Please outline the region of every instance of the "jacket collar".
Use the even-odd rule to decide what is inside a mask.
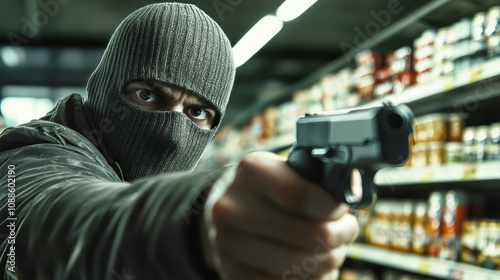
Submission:
[[[123,179],[124,177],[121,169],[117,162],[109,155],[98,134],[98,130],[85,110],[86,104],[83,97],[78,94],[72,94],[58,101],[55,107],[39,120],[49,121],[63,125],[76,131],[81,134],[86,138],[98,149],[118,175]]]

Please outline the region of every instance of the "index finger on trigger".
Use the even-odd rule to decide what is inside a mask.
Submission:
[[[268,199],[284,211],[308,218],[320,220],[337,220],[350,209],[348,206],[337,201],[329,194],[320,187],[308,181],[303,178],[284,162],[274,155],[267,155],[263,153],[246,156],[240,163],[240,172],[243,180],[248,182],[252,182],[253,189],[259,194]]]

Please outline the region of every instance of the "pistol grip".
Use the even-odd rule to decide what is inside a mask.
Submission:
[[[324,176],[323,173],[323,163],[318,158],[314,158],[309,150],[305,149],[298,149],[293,146],[289,153],[287,164],[293,168],[299,174],[306,179],[316,184],[321,185]]]
[[[345,203],[356,209],[361,209],[367,207],[372,203],[375,191],[373,182],[375,171],[368,169],[358,168],[361,175],[362,183],[362,196],[359,201],[352,191],[351,180],[351,174],[354,168],[350,166],[334,163],[326,163],[319,159],[312,156],[310,150],[298,148],[294,146],[290,151],[287,163],[291,167],[304,178],[320,186],[338,201]]]

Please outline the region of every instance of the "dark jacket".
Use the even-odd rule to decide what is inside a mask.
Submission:
[[[19,126],[7,128],[0,136],[0,176],[1,192],[0,213],[1,263],[5,268],[5,279],[51,279],[94,279],[98,280],[111,279],[123,280],[130,279],[212,279],[216,277],[203,265],[198,230],[200,214],[209,187],[224,173],[225,169],[202,172],[169,174],[127,182],[123,181],[119,167],[106,153],[105,148],[92,136],[93,126],[83,112],[83,98],[75,94],[60,101],[56,107],[44,117]],[[14,263],[8,261],[15,261],[15,274],[8,270]]]

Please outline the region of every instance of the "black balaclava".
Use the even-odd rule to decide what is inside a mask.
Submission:
[[[127,181],[168,172],[189,171],[193,169],[218,127],[225,110],[234,81],[235,69],[230,42],[216,22],[194,5],[175,3],[159,3],[146,6],[130,14],[118,27],[111,38],[98,66],[89,79],[87,86],[88,100],[85,105],[85,109],[95,125],[108,152],[119,164]],[[201,129],[182,112],[149,111],[136,107],[124,99],[123,92],[126,85],[131,81],[157,81],[176,86],[189,91],[209,102],[215,107],[220,115],[218,123],[210,130]]]

